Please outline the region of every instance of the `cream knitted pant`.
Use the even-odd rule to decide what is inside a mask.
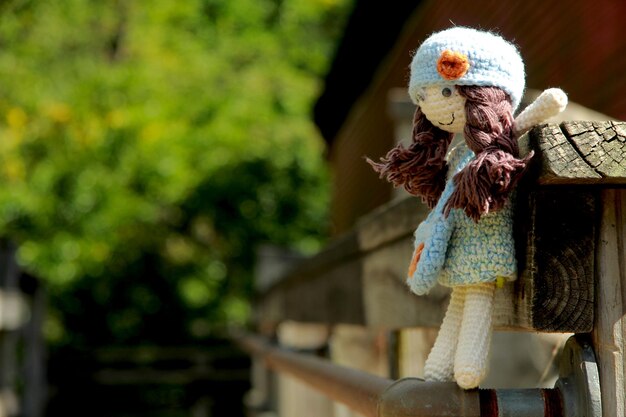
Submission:
[[[491,336],[493,301],[495,292],[495,283],[490,283],[453,287],[449,306],[435,343],[425,364],[425,379],[433,381],[450,381],[454,378],[460,387],[468,389],[477,387],[486,374],[489,349]]]

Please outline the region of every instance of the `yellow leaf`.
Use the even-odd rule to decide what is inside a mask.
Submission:
[[[45,111],[47,116],[54,121],[58,123],[63,124],[67,123],[71,120],[72,116],[71,110],[69,106],[63,103],[53,103],[46,107]]]
[[[22,161],[17,159],[10,159],[4,163],[4,171],[7,178],[11,180],[20,180],[24,179],[25,175],[25,169],[24,165]]]
[[[148,143],[152,143],[157,141],[161,138],[163,131],[163,126],[157,122],[153,122],[148,124],[142,129],[140,133],[140,137],[142,141]]]
[[[13,107],[6,113],[6,118],[8,125],[12,128],[17,129],[22,128],[26,125],[28,121],[28,117],[23,109],[17,107]]]
[[[106,116],[106,122],[108,126],[115,129],[123,127],[126,123],[126,118],[123,112],[119,110],[111,110]]]

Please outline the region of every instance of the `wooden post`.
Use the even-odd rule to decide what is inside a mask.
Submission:
[[[45,401],[46,403],[46,387],[47,385],[45,373],[45,341],[43,335],[43,324],[45,319],[46,309],[46,295],[45,290],[41,285],[37,285],[32,296],[32,311],[30,320],[23,329],[24,345],[24,383],[22,397],[22,415],[26,417],[39,417],[43,416]]]
[[[333,415],[333,404],[331,400],[294,378],[287,375],[281,374],[278,379],[278,413],[280,417],[320,417]],[[285,347],[300,350],[315,350],[326,345],[329,334],[327,325],[305,324],[293,322],[285,322],[279,326],[277,332],[279,344]]]
[[[625,237],[626,209],[626,189],[607,189],[602,192],[602,209],[597,249],[597,277],[595,321],[593,336],[594,348],[598,361],[603,412],[603,417],[625,416],[626,411],[624,378],[626,361],[624,361],[626,330],[626,320],[624,309],[626,305],[626,241]]]
[[[349,325],[338,325],[333,328],[333,332],[330,341],[331,360],[336,364],[363,371],[382,377],[389,377],[386,332],[361,326]],[[351,410],[343,404],[335,403],[334,408],[334,417],[356,417],[361,415]]]
[[[424,373],[424,364],[435,341],[439,330],[435,328],[408,328],[400,331],[398,347],[398,355],[399,363],[398,365],[399,377],[423,377]]]
[[[4,322],[6,317],[10,317],[15,315],[15,308],[19,305],[8,303],[0,297],[0,316],[2,323],[0,330],[0,371],[0,412],[2,416],[15,416],[20,412],[19,407],[19,401],[16,392],[16,386],[18,370],[18,361],[17,350],[19,339],[19,334],[17,330],[17,321],[15,322],[16,327],[6,328]],[[0,289],[7,294],[16,294],[18,289],[19,269],[15,257],[15,246],[5,243],[0,249]]]

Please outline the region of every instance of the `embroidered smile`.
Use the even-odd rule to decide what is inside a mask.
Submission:
[[[437,122],[441,125],[452,125],[454,123],[455,119],[454,113],[452,113],[452,119],[449,123],[445,123]]]

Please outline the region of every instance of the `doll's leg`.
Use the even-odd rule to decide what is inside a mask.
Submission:
[[[487,361],[491,339],[492,325],[493,302],[495,293],[495,283],[486,283],[467,286],[462,321],[454,364],[454,376],[459,386],[466,389],[477,387],[486,374],[487,368]]]
[[[452,292],[448,308],[434,345],[425,363],[425,380],[430,381],[452,381],[455,354],[460,326],[463,314],[463,308],[465,296],[465,287],[454,287]]]

